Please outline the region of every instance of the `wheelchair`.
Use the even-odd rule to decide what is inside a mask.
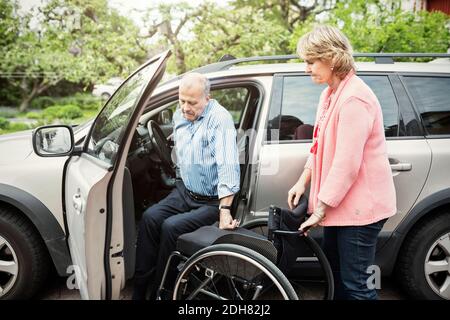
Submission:
[[[331,267],[319,244],[310,236],[298,231],[301,222],[305,220],[307,201],[302,198],[297,208],[292,211],[271,206],[269,210],[269,220],[264,224],[250,224],[231,230],[222,230],[215,225],[202,227],[193,232],[182,235],[178,238],[176,250],[169,257],[157,295],[160,298],[162,294],[175,300],[291,300],[306,299],[304,283],[313,280],[320,283],[322,288],[322,299],[333,299],[334,285]],[[172,290],[166,287],[167,274],[173,265],[178,273]],[[256,226],[268,229],[267,236],[254,231]],[[304,272],[310,272],[306,278]]]

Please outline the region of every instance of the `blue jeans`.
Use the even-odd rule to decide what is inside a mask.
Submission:
[[[335,287],[335,300],[377,300],[376,288],[369,288],[367,281],[372,274],[367,272],[369,267],[374,265],[377,239],[379,233],[387,219],[384,219],[368,225],[360,226],[324,227],[323,248],[326,255],[331,265],[333,272]]]

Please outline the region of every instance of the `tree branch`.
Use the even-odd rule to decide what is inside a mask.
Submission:
[[[189,22],[190,18],[188,14],[186,14],[182,20],[181,20],[174,33],[175,36],[179,36],[178,35],[182,28],[187,22],[188,20]]]

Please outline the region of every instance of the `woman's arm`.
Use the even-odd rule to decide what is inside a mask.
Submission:
[[[303,195],[311,179],[311,169],[305,167],[305,168],[300,177],[294,186],[289,190],[288,195],[288,200],[287,200],[289,207],[291,210],[297,206],[302,193]]]
[[[357,178],[363,159],[364,149],[367,141],[371,133],[374,120],[374,116],[370,112],[370,106],[366,103],[353,97],[346,100],[340,109],[336,135],[336,143],[334,157],[328,174],[320,188],[318,199],[331,207],[337,207],[341,202]]]

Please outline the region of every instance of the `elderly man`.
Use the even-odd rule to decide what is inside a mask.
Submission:
[[[219,220],[219,228],[232,229],[239,223],[232,218],[230,210],[234,195],[239,189],[239,162],[235,127],[230,113],[215,100],[209,97],[210,84],[206,77],[198,73],[190,73],[182,78],[179,89],[179,100],[180,108],[174,113],[174,135],[178,169],[181,179],[177,181],[175,189],[164,199],[145,211],[138,232],[135,280],[133,299],[144,299],[148,286],[151,285],[151,298],[155,297],[156,291],[161,280],[169,256],[176,246],[176,240],[182,234],[191,232],[202,226],[210,225]]]

